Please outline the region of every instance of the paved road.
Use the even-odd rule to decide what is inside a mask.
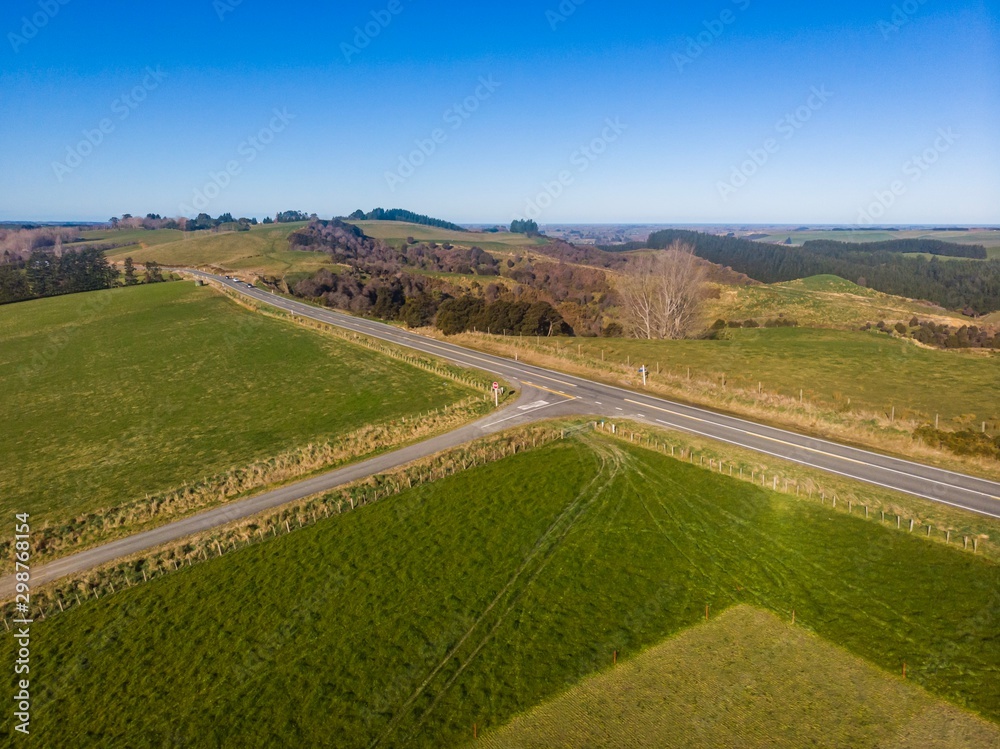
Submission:
[[[255,496],[225,504],[141,533],[59,559],[34,569],[31,576],[31,585],[37,587],[70,574],[75,574],[142,551],[232,522],[284,504],[330,490],[354,481],[389,470],[502,430],[537,419],[549,404],[545,392],[528,387],[521,393],[514,403],[489,416],[442,435]],[[0,580],[0,600],[8,600],[14,594],[14,581],[11,575]]]
[[[36,586],[166,543],[380,472],[470,441],[479,436],[542,418],[575,415],[592,415],[608,419],[625,418],[699,435],[881,487],[888,488],[991,517],[1000,518],[1000,484],[768,426],[472,350],[384,324],[318,308],[252,288],[247,284],[198,271],[185,271],[199,277],[217,281],[245,295],[293,313],[407,347],[498,376],[514,384],[521,394],[516,403],[500,412],[449,433],[406,448],[253,497],[212,509],[146,532],[54,561],[33,571],[32,583]],[[0,601],[11,598],[13,590],[13,577],[0,578]]]
[[[315,307],[249,287],[244,283],[201,272],[193,272],[196,276],[219,281],[250,297],[296,314],[434,355],[461,365],[486,371],[515,383],[546,389],[549,395],[564,400],[546,412],[547,416],[582,414],[622,418],[668,427],[711,438],[879,486],[900,491],[1000,519],[1000,483],[953,472],[820,439],[601,383],[465,348],[381,323]]]

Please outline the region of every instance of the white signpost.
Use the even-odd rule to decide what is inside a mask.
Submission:
[[[648,369],[644,364],[640,369],[643,379],[643,386],[645,387],[647,384],[647,375]]]
[[[498,407],[498,398],[500,387],[499,382],[493,381],[492,388],[494,393],[495,399],[495,407]]]

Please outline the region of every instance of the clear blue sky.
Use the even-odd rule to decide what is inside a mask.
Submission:
[[[10,0],[0,12],[0,219],[104,219],[121,213],[179,215],[191,207],[258,217],[293,208],[328,216],[377,206],[406,208],[461,222],[507,221],[527,212],[541,222],[719,222],[858,223],[865,211],[878,223],[1000,223],[1000,12],[996,2],[917,0],[894,2],[784,3],[742,0],[685,3],[548,0],[442,4],[417,0],[377,0],[314,4],[187,0],[164,4]],[[355,45],[355,26],[379,32]],[[451,107],[469,98],[477,109],[459,114]],[[432,154],[411,157],[421,139]]]

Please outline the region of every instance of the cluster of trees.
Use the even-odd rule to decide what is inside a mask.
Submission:
[[[367,275],[355,268],[341,273],[334,273],[324,268],[311,278],[298,282],[293,290],[296,295],[330,306],[391,321],[400,321],[411,327],[421,327],[434,324],[448,335],[474,330],[490,331],[496,333],[535,335],[573,335],[573,330],[548,302],[518,302],[503,300],[488,302],[483,298],[470,295],[453,296],[446,291],[431,288],[432,280],[406,273]]]
[[[533,220],[514,220],[510,226],[510,233],[517,233],[531,236],[535,236],[539,234],[539,228],[537,222]]]
[[[156,283],[166,281],[162,274],[162,269],[156,261],[146,261],[144,268],[143,283]],[[135,264],[131,257],[127,257],[124,262],[122,279],[125,286],[133,286],[140,282],[136,272]]]
[[[294,286],[293,293],[325,305],[361,314],[367,314],[387,320],[401,320],[414,327],[423,326],[436,312],[442,297],[429,292],[427,279],[410,274],[366,273],[358,268],[353,268],[337,274],[323,268],[310,278],[301,281]],[[405,317],[401,312],[410,299],[419,299],[423,316],[417,318],[410,309]]]
[[[546,302],[551,306],[559,305],[559,311],[571,327],[586,335],[600,335],[604,330],[604,317],[616,298],[605,273],[601,270],[519,255],[502,261],[478,247],[457,248],[447,244],[408,242],[397,248],[367,236],[358,226],[336,219],[329,221],[316,220],[289,237],[291,249],[328,252],[335,262],[351,266],[357,279],[378,278],[410,273],[414,270],[479,276],[498,279],[482,286],[477,282],[472,283],[474,293],[489,305],[501,299],[522,303]],[[421,277],[423,285],[445,296],[461,296],[467,291],[446,279]],[[341,297],[334,302],[328,297],[324,302],[356,311],[359,305],[370,311],[365,302],[356,299],[353,307],[346,305],[352,300]],[[429,313],[427,299],[412,312],[420,319],[436,314],[436,306]],[[316,297],[315,289],[308,284],[302,286],[305,296]]]
[[[711,262],[730,267],[764,283],[782,282],[821,274],[833,274],[886,293],[931,301],[947,308],[960,310],[969,315],[982,314],[1000,309],[1000,260],[977,261],[960,259],[941,262],[936,258],[909,257],[901,253],[933,251],[940,256],[944,243],[934,240],[904,240],[868,245],[834,242],[810,242],[801,248],[758,243],[734,237],[724,237],[683,230],[666,230],[651,234],[646,246],[656,249],[666,248],[678,241],[691,245],[697,255]],[[971,251],[968,247],[955,245],[948,251],[953,254]]]
[[[227,229],[239,231],[249,231],[251,226],[255,226],[259,223],[256,218],[250,218],[242,217],[236,220],[231,213],[227,212],[215,218],[205,213],[200,213],[193,219],[182,219],[177,227],[187,231],[192,231],[216,229]]]
[[[407,247],[403,252],[401,261],[406,266],[430,271],[485,276],[499,276],[501,267],[499,261],[490,254],[478,247],[466,248],[454,248],[450,245],[439,246],[431,242],[431,244],[418,244]]]
[[[110,228],[118,230],[135,229],[155,230],[160,229],[183,229],[186,219],[182,218],[165,218],[155,213],[149,213],[144,217],[134,216],[126,212],[121,217],[113,216],[107,222]]]
[[[95,248],[83,248],[79,250],[64,251],[60,254],[40,249],[32,252],[26,260],[17,259],[0,264],[0,303],[16,302],[28,299],[109,288],[116,284],[119,274],[116,268],[110,265],[101,251]]]
[[[901,336],[911,338],[927,345],[943,348],[985,348],[1000,349],[1000,333],[973,325],[956,328],[930,321],[922,321],[914,317],[909,321],[909,325],[900,322],[891,327],[882,320],[874,326],[867,324],[861,329],[870,330],[874,329],[884,332],[894,332]]]
[[[472,330],[497,334],[517,335],[572,336],[574,331],[548,302],[540,301],[532,303],[501,300],[489,303],[480,298],[467,295],[442,302],[437,312],[436,325],[445,335],[452,335]]]
[[[397,256],[397,252],[383,242],[369,237],[358,227],[337,219],[326,221],[317,219],[310,222],[307,226],[289,235],[289,245],[292,250],[325,252],[329,253],[335,262],[345,264],[387,263],[391,264]]]
[[[450,222],[415,213],[404,209],[388,209],[377,208],[367,213],[359,209],[349,215],[348,220],[394,221],[411,223],[455,231],[464,231],[463,227]]]
[[[255,217],[246,217],[234,218],[232,214],[228,212],[214,218],[209,214],[202,212],[194,218],[181,217],[173,218],[165,218],[155,213],[150,213],[143,217],[136,216],[126,213],[120,217],[114,216],[108,220],[107,225],[114,230],[139,229],[152,230],[165,229],[174,229],[186,231],[193,231],[215,229],[221,229],[241,231],[248,231],[250,227],[259,224]],[[264,223],[272,223],[269,218]]]
[[[276,214],[275,218],[273,222],[265,219],[264,223],[291,223],[295,222],[308,221],[316,218],[316,214],[308,214],[298,211],[284,211]]]

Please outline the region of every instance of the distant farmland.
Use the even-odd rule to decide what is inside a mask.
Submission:
[[[217,743],[245,747],[284,745],[392,746],[435,747],[462,745],[472,740],[473,726],[486,733],[610,666],[614,650],[626,661],[680,631],[743,602],[788,620],[795,611],[798,625],[895,675],[906,661],[911,682],[994,720],[1000,719],[997,589],[998,566],[980,557],[790,496],[779,495],[640,448],[586,434],[463,472],[280,537],[270,539],[35,623],[32,642],[44,688],[36,703],[38,741],[45,745],[127,745],[131,747]],[[840,677],[818,693],[817,716],[833,698],[855,717],[840,735],[876,738],[886,727],[866,725],[868,715],[897,721],[920,701],[887,707],[878,673],[852,665],[840,673],[863,673],[862,689],[847,692]],[[763,680],[756,697],[779,706],[788,688]],[[808,734],[775,725],[774,736]]]

